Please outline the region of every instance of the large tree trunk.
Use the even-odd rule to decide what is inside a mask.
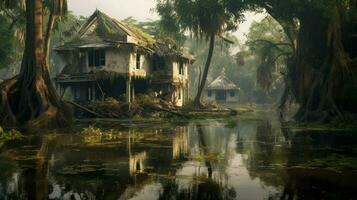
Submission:
[[[298,11],[299,26],[298,35],[295,34],[294,23],[295,19],[286,19],[286,16],[279,15],[280,10],[276,11],[273,6],[265,8],[282,26],[289,39],[294,45],[294,50],[293,55],[289,60],[287,66],[288,71],[286,79],[286,88],[282,98],[280,107],[283,111],[287,100],[294,99],[301,106],[295,116],[296,121],[317,122],[329,122],[332,120],[344,120],[357,113],[357,106],[353,103],[357,101],[357,86],[352,73],[356,73],[357,57],[357,48],[352,47],[357,45],[357,39],[353,40],[357,28],[357,17],[353,18],[356,11],[356,7],[354,3],[349,8],[344,4],[338,1],[331,5],[324,5],[317,7],[308,4],[304,6],[304,10]]]
[[[194,100],[194,105],[197,109],[198,108],[202,107],[201,99],[202,93],[206,83],[208,74],[212,59],[214,49],[215,41],[215,34],[211,34],[210,38],[209,49],[209,50],[205,66],[202,76],[201,81],[199,84],[199,88],[198,89],[197,94]]]
[[[26,0],[26,34],[25,49],[20,73],[17,77],[10,81],[5,81],[0,87],[1,92],[0,101],[0,111],[1,109],[0,122],[4,125],[12,125],[34,129],[43,128],[54,128],[68,125],[71,121],[71,113],[67,106],[59,98],[51,82],[48,69],[44,62],[44,54],[43,29],[42,0]]]
[[[329,122],[332,120],[345,120],[344,110],[336,101],[340,95],[346,96],[350,94],[341,93],[350,78],[349,66],[350,60],[346,52],[342,43],[342,27],[343,21],[341,9],[337,6],[331,11],[332,15],[328,17],[324,16],[323,12],[318,11],[311,9],[306,9],[304,14],[300,19],[300,32],[299,36],[297,54],[291,69],[290,77],[292,84],[292,91],[296,99],[300,106],[299,110],[295,116],[296,120],[310,122]]]

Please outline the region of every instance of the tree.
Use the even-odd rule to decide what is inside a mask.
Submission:
[[[348,112],[352,113],[357,111],[355,106],[351,106],[357,99],[355,96],[351,95],[357,91],[356,84],[353,77],[353,70],[355,65],[351,60],[356,57],[356,50],[349,49],[349,45],[353,44],[353,40],[349,39],[356,32],[346,27],[355,27],[357,22],[353,20],[353,14],[357,9],[345,3],[353,1],[322,1],[316,0],[311,2],[305,1],[299,3],[295,3],[294,13],[295,17],[299,22],[299,30],[297,38],[297,47],[296,52],[291,59],[289,69],[289,77],[291,92],[294,97],[299,104],[300,108],[295,117],[298,121],[306,121],[329,122],[332,120],[348,120]]]
[[[165,22],[162,20],[139,21],[136,20],[132,17],[128,17],[122,21],[132,26],[137,27],[144,31],[146,33],[150,34],[150,35],[155,37],[156,40],[164,40],[165,42],[169,42],[177,46],[180,48],[182,47],[186,39],[186,37],[183,32],[175,25],[163,24],[167,22]],[[165,20],[168,21],[170,20]]]
[[[50,78],[48,68],[45,61],[43,33],[43,0],[26,0],[25,4],[26,10],[26,29],[25,48],[22,61],[20,74],[14,78],[4,81],[0,86],[0,122],[4,125],[12,125],[29,128],[53,128],[68,125],[71,121],[71,115],[70,111],[65,103],[61,101],[52,84]],[[14,7],[18,4],[15,1],[3,0],[1,2],[2,7]],[[64,9],[66,6],[58,6],[57,9]],[[65,3],[65,1],[59,1],[59,3]]]
[[[286,69],[286,60],[292,55],[293,47],[285,33],[279,23],[270,16],[266,16],[261,22],[254,22],[251,26],[249,32],[247,36],[246,46],[249,47],[248,54],[253,56],[257,60],[256,79],[258,84],[265,96],[272,98],[280,96],[280,91],[283,87],[284,81],[284,76]],[[272,92],[275,95],[271,95]],[[273,99],[276,101],[277,99]]]
[[[348,120],[350,115],[356,115],[357,109],[354,103],[357,99],[356,95],[357,87],[353,75],[356,71],[356,63],[352,61],[356,58],[357,52],[355,47],[357,43],[355,38],[357,22],[356,21],[356,5],[354,0],[344,0],[340,1],[330,0],[288,0],[284,1],[266,0],[262,1],[254,0],[247,0],[243,2],[253,10],[264,9],[275,19],[279,22],[293,47],[293,53],[288,62],[287,82],[283,100],[289,95],[301,106],[295,116],[295,120],[302,121],[329,122],[333,120]],[[229,0],[230,4],[236,2],[235,0]]]
[[[67,14],[67,1],[65,0],[48,0],[50,1],[45,1],[45,6],[46,6],[49,13],[48,21],[45,39],[44,46],[44,50],[45,54],[44,57],[46,66],[50,67],[49,62],[49,58],[51,43],[51,39],[53,31],[55,24],[59,17],[63,16]]]
[[[211,81],[221,74],[223,68],[225,68],[228,76],[231,80],[235,80],[238,85],[238,76],[237,63],[236,65],[235,57],[232,53],[233,50],[239,46],[239,42],[237,38],[233,36],[229,35],[225,35],[225,38],[227,38],[231,41],[234,41],[234,45],[226,42],[221,38],[217,38],[214,49],[218,50],[213,52],[210,72],[207,77],[207,81]],[[198,89],[200,82],[200,75],[202,71],[202,67],[206,63],[207,56],[209,49],[209,45],[203,40],[198,40],[194,38],[187,38],[185,44],[185,48],[190,52],[194,52],[195,56],[195,61],[189,69],[189,75],[190,93],[193,95],[197,94]]]
[[[204,38],[209,40],[209,49],[203,73],[201,79],[197,94],[194,100],[194,104],[197,108],[202,106],[201,99],[202,92],[205,86],[211,63],[215,44],[216,36],[220,36],[227,31],[235,30],[237,27],[237,21],[240,20],[241,16],[240,12],[233,13],[228,11],[224,1],[212,0],[199,0],[195,1],[179,0],[170,0],[164,1],[158,0],[157,5],[157,10],[164,24],[168,24],[172,27],[177,27],[181,30],[188,31],[197,38]],[[236,6],[238,11],[240,8]]]

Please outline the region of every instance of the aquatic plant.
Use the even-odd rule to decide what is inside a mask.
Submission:
[[[19,138],[23,136],[20,132],[14,129],[8,130],[10,131],[5,131],[1,126],[0,129],[0,148],[6,141]]]

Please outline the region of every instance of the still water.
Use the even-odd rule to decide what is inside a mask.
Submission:
[[[330,132],[281,129],[280,124],[268,118],[245,120],[240,119],[222,120],[204,120],[176,123],[156,123],[134,126],[129,123],[123,126],[111,124],[110,128],[106,125],[94,124],[94,128],[102,126],[103,135],[94,129],[83,131],[83,125],[71,133],[57,133],[33,135],[14,141],[10,141],[3,145],[0,156],[0,199],[134,199],[139,200],[162,199],[312,199],[354,199],[357,188],[357,135],[352,132]]]

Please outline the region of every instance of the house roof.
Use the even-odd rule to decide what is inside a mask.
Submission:
[[[91,48],[100,46],[101,47],[116,47],[123,43],[131,43],[136,44],[139,46],[147,47],[152,45],[155,41],[150,35],[145,33],[139,29],[131,25],[122,22],[110,17],[97,9],[82,26],[76,35],[73,39],[62,46],[57,47],[56,50],[68,50],[74,48]],[[127,40],[128,35],[131,39],[131,41]]]
[[[89,48],[127,47],[138,46],[150,53],[154,53],[160,56],[175,56],[184,58],[193,62],[194,57],[170,46],[167,41],[158,41],[154,39],[154,37],[142,31],[141,29],[129,24],[120,21],[110,17],[104,13],[98,10],[96,10],[82,26],[74,38],[65,44],[54,49],[59,51],[64,50],[69,50]]]
[[[157,41],[152,47],[157,55],[162,56],[176,56],[184,58],[188,60],[194,61],[195,59],[193,55],[185,53],[184,52],[179,50],[174,47],[173,47],[167,43],[161,41]]]
[[[219,76],[207,86],[207,89],[210,90],[240,90],[240,88],[238,88],[236,84],[235,84],[230,80],[226,77],[225,72],[224,70],[223,70],[220,76]]]

